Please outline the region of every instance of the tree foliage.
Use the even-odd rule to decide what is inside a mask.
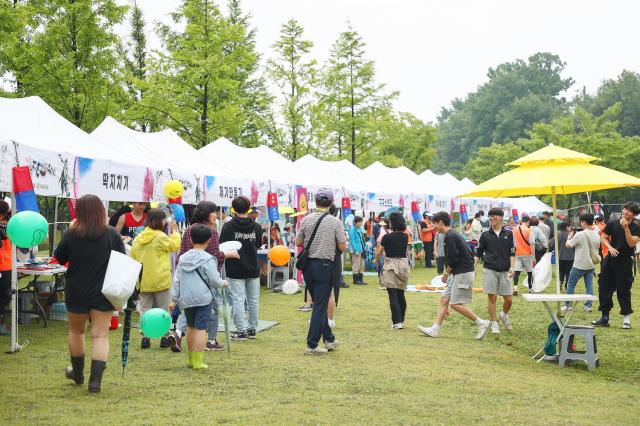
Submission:
[[[72,2],[60,0],[40,0],[32,2],[13,2],[11,6],[17,13],[9,19],[3,18],[2,30],[7,31],[1,50],[0,69],[11,73],[15,86],[15,95],[20,96],[38,95],[61,114],[82,129],[93,130],[107,115],[117,111],[123,99],[122,78],[118,53],[119,39],[114,30],[114,26],[122,21],[127,7],[118,6],[114,0],[80,0]],[[3,17],[9,11],[3,7]]]
[[[586,96],[579,104],[594,114],[598,116],[618,102],[620,105],[619,111],[615,117],[619,124],[619,132],[625,136],[631,136],[640,135],[640,74],[625,70],[619,75],[617,79],[605,80],[598,90],[596,95],[593,97]]]
[[[443,109],[438,119],[437,158],[435,169],[439,171],[460,172],[464,165],[479,148],[489,146],[493,143],[500,145],[524,136],[536,122],[548,122],[566,112],[568,107],[566,100],[560,95],[573,84],[572,78],[562,78],[565,65],[558,56],[548,53],[536,53],[526,61],[520,59],[491,68],[487,75],[489,81],[480,87],[476,92],[469,94],[465,100],[455,99],[450,108]]]
[[[304,39],[304,29],[295,19],[291,19],[281,26],[280,36],[273,46],[276,57],[268,61],[267,74],[280,90],[279,107],[283,123],[279,126],[274,122],[274,137],[276,144],[291,160],[295,160],[307,152],[313,138],[313,131],[310,122],[310,115],[313,89],[315,85],[316,73],[316,61],[309,58],[313,43]]]
[[[211,0],[184,0],[172,17],[175,23],[184,25],[183,30],[176,30],[168,26],[160,26],[158,30],[163,42],[163,49],[151,63],[153,70],[141,87],[147,94],[141,103],[143,108],[151,114],[158,114],[162,119],[161,125],[175,130],[195,147],[199,148],[223,136],[241,145],[246,139],[251,144],[262,137],[253,124],[258,120],[256,116],[264,105],[256,106],[257,101],[263,103],[269,98],[259,81],[253,80],[253,73],[258,65],[259,57],[255,50],[252,32],[248,29],[246,20],[239,13],[239,3],[235,2],[231,17],[224,16],[218,6]]]
[[[527,138],[521,138],[516,141],[501,145],[497,144],[481,148],[467,165],[465,171],[471,180],[481,183],[511,168],[505,165],[518,158],[552,143],[552,144],[575,150],[599,158],[596,164],[636,176],[640,175],[640,136],[629,137],[618,133],[619,122],[615,119],[621,112],[621,104],[615,104],[600,115],[595,116],[579,106],[573,113],[554,120],[550,123],[536,123]],[[591,200],[598,200],[604,203],[622,199],[633,194],[627,189],[601,191],[594,194]],[[562,197],[562,206],[578,205],[587,202],[584,194]]]

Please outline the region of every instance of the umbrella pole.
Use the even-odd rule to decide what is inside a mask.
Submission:
[[[559,264],[559,250],[557,234],[558,230],[557,229],[557,220],[556,222],[557,214],[557,198],[556,189],[555,185],[552,189],[552,197],[553,217],[554,241],[554,247],[556,259],[555,264],[556,268],[556,286],[557,294],[560,294]]]

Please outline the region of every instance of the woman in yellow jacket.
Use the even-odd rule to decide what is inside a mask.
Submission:
[[[134,240],[131,251],[131,257],[143,264],[142,276],[138,286],[140,292],[139,297],[141,316],[149,309],[158,308],[168,310],[170,301],[170,291],[172,280],[170,261],[170,253],[179,251],[181,240],[175,221],[171,222],[171,235],[168,235],[163,231],[167,223],[166,215],[164,211],[157,209],[152,209],[148,211],[144,230]],[[143,337],[140,348],[145,349],[150,347],[150,341],[149,337]],[[161,348],[169,347],[167,336],[163,336],[160,343]]]

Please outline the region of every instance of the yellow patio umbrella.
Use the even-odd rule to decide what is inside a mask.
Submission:
[[[558,194],[568,194],[624,187],[640,186],[640,179],[630,175],[589,163],[597,158],[551,144],[550,145],[507,164],[519,166],[478,185],[471,191],[458,196],[463,197],[500,197],[551,194],[554,217],[556,217]],[[560,293],[559,268],[559,262],[556,262],[556,272],[557,292]],[[555,238],[555,252],[558,253],[558,239]],[[554,219],[554,234],[557,235],[557,224]]]

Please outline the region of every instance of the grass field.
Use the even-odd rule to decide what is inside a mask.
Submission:
[[[369,286],[354,286],[341,292],[335,332],[343,346],[328,355],[317,357],[303,356],[309,314],[295,311],[301,304],[301,294],[289,296],[262,291],[260,318],[280,321],[280,325],[259,334],[257,340],[234,344],[230,359],[226,353],[207,353],[208,372],[195,372],[186,368],[186,355],[159,349],[157,340],[144,352],[139,349],[140,337],[134,333],[126,375],[122,378],[120,362],[120,331],[111,333],[112,350],[101,393],[93,396],[63,377],[63,369],[68,363],[65,322],[53,321],[47,330],[35,322],[20,329],[21,341],[30,340],[21,353],[0,356],[0,396],[0,417],[4,424],[163,424],[175,423],[312,424],[637,424],[640,413],[640,320],[636,320],[633,330],[620,330],[621,317],[614,314],[612,328],[596,330],[601,367],[589,372],[583,364],[561,369],[556,365],[533,362],[530,358],[543,344],[549,319],[542,305],[516,299],[511,316],[515,331],[475,341],[475,326],[453,311],[443,326],[440,339],[424,338],[416,329],[416,324],[432,324],[440,294],[407,293],[406,329],[392,332],[387,297],[368,276]],[[411,277],[412,284],[428,282],[435,272],[418,267]],[[486,318],[486,297],[475,293],[472,308]],[[575,313],[573,323],[585,324],[598,314]],[[0,347],[9,348],[9,338],[0,336]],[[634,301],[635,309],[640,308],[637,295]]]

